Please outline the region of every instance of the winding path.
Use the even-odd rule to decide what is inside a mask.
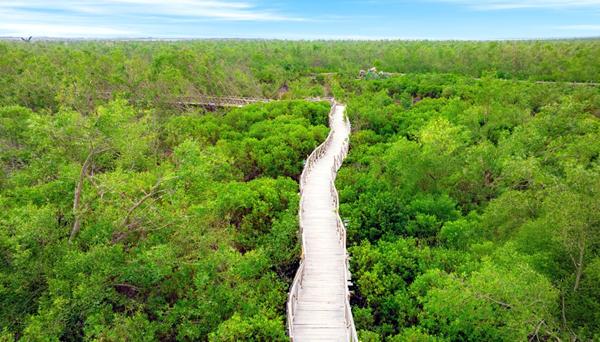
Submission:
[[[350,128],[348,122],[344,120],[344,106],[333,106],[330,116],[331,132],[326,142],[315,150],[308,159],[300,182],[302,196],[299,214],[303,248],[303,258],[288,297],[288,331],[291,341],[357,341],[355,329],[349,304],[348,282],[350,277],[347,265],[346,238],[345,229],[337,213],[338,197],[333,182],[343,159],[347,153]]]

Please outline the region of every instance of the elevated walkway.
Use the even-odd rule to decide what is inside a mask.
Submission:
[[[330,114],[330,122],[331,132],[326,141],[316,149],[307,160],[300,182],[302,196],[299,215],[303,249],[303,257],[288,296],[288,331],[291,341],[357,341],[356,332],[349,304],[349,296],[348,285],[350,278],[346,248],[346,231],[337,212],[338,206],[338,195],[334,185],[335,176],[348,150],[350,126],[344,119],[344,106],[334,105]]]

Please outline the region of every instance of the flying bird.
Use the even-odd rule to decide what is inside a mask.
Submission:
[[[32,37],[31,35],[28,39],[24,39],[23,37],[20,38],[24,41],[31,41]]]

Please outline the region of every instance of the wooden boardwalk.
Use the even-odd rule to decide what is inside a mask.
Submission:
[[[291,341],[356,341],[356,334],[349,304],[347,256],[345,230],[337,213],[337,192],[333,184],[335,176],[348,149],[349,124],[344,119],[344,106],[334,106],[330,118],[331,133],[326,142],[314,151],[308,160],[300,182],[302,196],[299,216],[303,248],[303,258],[288,299],[288,330]]]
[[[180,105],[192,106],[213,107],[242,107],[246,105],[255,103],[260,102],[270,102],[270,99],[256,98],[235,97],[225,96],[193,96],[191,97],[181,97],[178,103]]]

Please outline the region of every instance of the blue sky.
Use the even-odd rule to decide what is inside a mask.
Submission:
[[[499,39],[600,36],[600,0],[473,0],[337,1],[203,0],[0,0],[0,36],[99,37],[216,38],[232,37],[247,38],[308,39]]]

